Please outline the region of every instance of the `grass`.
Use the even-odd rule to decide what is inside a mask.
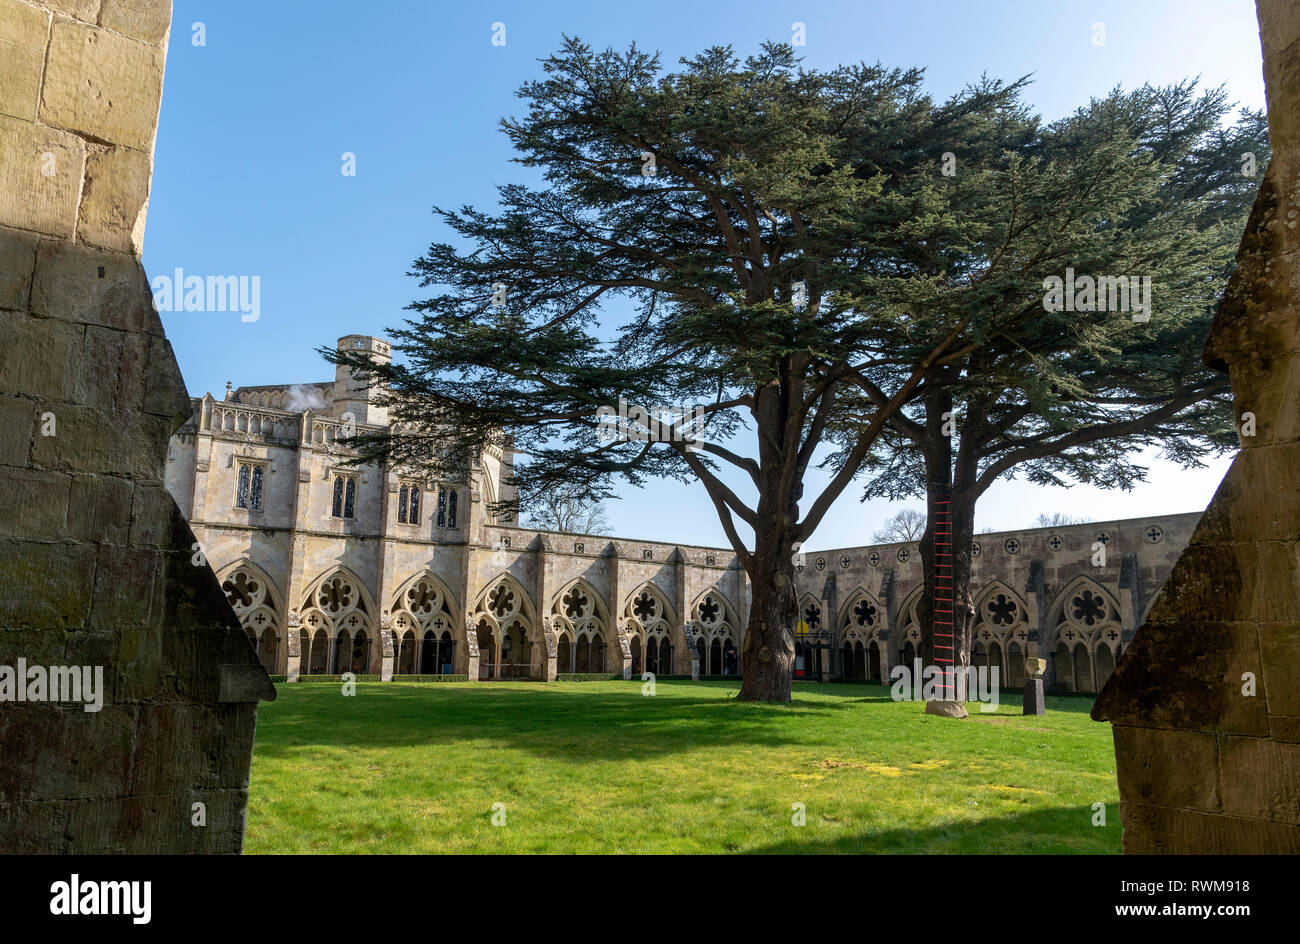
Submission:
[[[355,697],[343,697],[335,684],[280,685],[278,701],[259,707],[245,842],[246,853],[697,853],[730,852],[824,853],[1119,853],[1118,799],[1110,727],[1089,720],[1087,699],[1049,696],[1046,717],[1021,716],[1019,696],[1007,696],[998,711],[956,721],[924,715],[918,702],[891,702],[886,687],[796,683],[792,706],[736,703],[737,682],[659,682],[655,697],[643,697],[639,680],[571,683],[358,684]],[[1094,802],[1106,803],[1106,826],[1092,826]],[[794,803],[805,804],[806,825],[792,825]],[[504,803],[505,825],[493,826],[493,804]]]

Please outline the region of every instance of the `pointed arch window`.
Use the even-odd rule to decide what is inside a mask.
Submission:
[[[398,506],[398,523],[418,525],[420,521],[420,488],[418,483],[407,483],[400,484]]]
[[[262,510],[262,502],[264,475],[264,468],[261,463],[240,461],[238,467],[236,507],[252,510]]]
[[[351,519],[355,517],[357,482],[356,476],[339,473],[334,476],[332,499],[332,517]]]

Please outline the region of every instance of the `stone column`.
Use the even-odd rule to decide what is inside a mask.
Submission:
[[[392,681],[394,666],[394,647],[392,631],[392,619],[388,611],[384,610],[380,619],[379,642],[376,648],[379,653],[379,671],[380,681],[387,682]]]
[[[544,636],[545,648],[545,663],[542,667],[541,680],[548,682],[552,682],[556,680],[558,672],[557,657],[557,626],[561,623],[557,617],[544,624],[546,628]]]
[[[683,630],[690,662],[690,672],[692,681],[698,681],[700,677],[700,667],[698,653],[696,646],[696,635],[699,625],[696,621],[689,620],[683,623]]]
[[[472,682],[479,682],[479,651],[477,639],[477,627],[472,615],[466,615],[466,623],[465,640],[467,656],[467,670],[468,680]]]
[[[287,619],[286,642],[287,655],[286,664],[286,682],[297,682],[300,674],[301,648],[301,624],[300,615],[295,611],[290,611]]]
[[[1258,0],[1272,155],[1237,254],[1237,265],[1218,307],[1204,351],[1205,364],[1230,374],[1240,449],[1184,551],[1092,709],[1092,718],[1112,723],[1125,853],[1204,854],[1300,854],[1300,810],[1295,797],[1300,778],[1300,649],[1296,639],[1300,619],[1300,491],[1295,486],[1300,460],[1300,275],[1300,84],[1300,9],[1293,0]]]
[[[241,851],[257,703],[276,694],[206,560],[194,558],[196,537],[163,483],[169,439],[194,410],[154,302],[154,292],[140,261],[171,10],[167,0],[84,2],[0,0],[0,368],[0,479],[5,486],[4,540],[1,544],[0,665],[69,666],[89,674],[103,702],[95,712],[52,701],[8,702],[0,712],[0,741],[8,748],[0,768],[0,850],[19,854],[234,854]],[[193,803],[205,804],[206,827],[191,826]]]
[[[617,634],[619,649],[621,656],[621,671],[623,679],[627,680],[631,679],[632,657],[627,627],[627,619],[619,617],[617,621]]]

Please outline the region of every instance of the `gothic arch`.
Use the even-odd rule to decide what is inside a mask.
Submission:
[[[445,583],[429,571],[423,570],[404,581],[393,595],[389,612],[394,648],[394,674],[441,674],[458,671],[460,659],[464,658],[464,622],[456,616],[460,611],[455,598]]]
[[[677,657],[685,651],[684,634],[676,613],[663,592],[651,581],[646,581],[628,596],[623,607],[624,626],[628,635],[639,640],[644,669],[657,675],[673,673]]]
[[[1055,655],[1057,686],[1072,691],[1099,692],[1122,652],[1122,616],[1118,603],[1112,594],[1092,579],[1081,575],[1069,583],[1056,597],[1049,611],[1046,649]]]
[[[371,648],[376,640],[377,625],[375,604],[361,580],[346,567],[334,567],[311,583],[299,609],[303,629],[307,631],[310,652],[303,655],[314,673],[322,665],[318,657],[323,630],[329,649],[325,674],[339,674],[343,672],[366,673],[370,669]]]
[[[247,559],[242,559],[223,568],[218,577],[221,588],[244,629],[265,670],[272,675],[282,670],[281,654],[288,651],[283,639],[286,615],[279,592],[272,580],[262,568]]]
[[[823,632],[832,629],[828,624],[828,619],[823,602],[809,592],[805,592],[799,597],[798,610],[798,617],[799,621],[807,624],[809,633]]]
[[[975,613],[972,634],[971,665],[998,669],[999,685],[1013,684],[1017,678],[1023,685],[1023,658],[1027,650],[1031,628],[1028,619],[1028,608],[1024,599],[1001,580],[993,579],[982,586],[975,601]]]
[[[479,679],[511,677],[534,677],[537,668],[533,658],[535,653],[545,652],[545,642],[532,600],[517,579],[507,572],[493,578],[479,594],[474,607],[472,619],[477,631],[477,643],[479,654]]]
[[[854,638],[868,639],[875,638],[886,628],[886,616],[884,607],[864,586],[858,586],[849,595],[840,609],[836,619],[837,638],[841,640],[851,633]]]
[[[896,623],[902,629],[893,639],[896,664],[904,664],[911,672],[913,660],[918,656],[921,642],[921,630],[917,611],[924,589],[923,581],[917,585],[905,598],[899,609],[899,616]]]
[[[715,585],[699,595],[690,610],[694,622],[699,628],[695,636],[696,651],[700,661],[702,674],[718,675],[727,674],[732,665],[738,666],[739,658],[740,627],[736,611],[726,596]]]
[[[612,648],[617,650],[618,641],[603,598],[585,578],[579,577],[572,580],[553,596],[550,611],[552,626],[557,635],[557,671],[586,674],[608,671],[607,660]],[[569,656],[567,665],[564,658],[565,653]]]

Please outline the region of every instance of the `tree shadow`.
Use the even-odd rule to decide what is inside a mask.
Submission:
[[[981,854],[1006,855],[1035,854],[1121,854],[1121,828],[1117,811],[1112,807],[1105,826],[1092,826],[1093,810],[1088,806],[1039,809],[1011,816],[966,822],[955,822],[920,828],[898,829],[822,838],[805,839],[800,836],[801,828],[790,826],[790,838],[747,851],[757,854]]]
[[[255,751],[262,758],[290,758],[306,748],[383,748],[455,744],[483,738],[545,757],[578,763],[671,754],[682,750],[763,744],[768,747],[806,743],[784,730],[791,718],[812,718],[853,708],[854,699],[831,702],[802,698],[796,690],[792,704],[737,703],[734,699],[681,696],[675,686],[672,698],[643,697],[640,681],[631,681],[624,690],[581,690],[523,683],[483,683],[467,694],[464,684],[359,683],[356,696],[342,697],[340,685],[302,682],[292,696],[261,707]],[[688,682],[681,686],[734,687],[734,683]]]

